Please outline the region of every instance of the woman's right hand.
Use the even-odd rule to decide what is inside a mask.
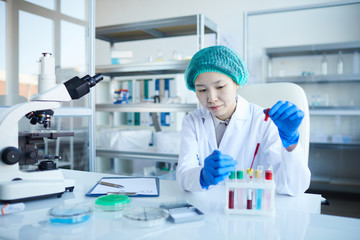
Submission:
[[[237,161],[233,160],[234,159],[230,156],[225,154],[223,154],[218,150],[214,150],[212,154],[211,154],[206,158],[204,162],[204,166],[201,171],[200,176],[200,183],[202,187],[207,189],[210,185],[216,185],[220,182],[227,178],[230,175],[231,171],[235,171],[236,169]]]

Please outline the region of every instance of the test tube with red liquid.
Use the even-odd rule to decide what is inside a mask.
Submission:
[[[248,188],[247,191],[247,209],[252,209],[253,201],[253,190],[252,188]],[[252,182],[253,178],[253,170],[254,169],[251,168],[247,169],[247,177],[249,182]]]
[[[229,209],[234,209],[234,202],[235,194],[235,190],[234,188],[230,188],[229,191]],[[230,181],[234,181],[235,179],[235,171],[232,171],[229,178],[230,178]]]

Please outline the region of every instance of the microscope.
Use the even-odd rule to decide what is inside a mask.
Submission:
[[[55,63],[54,59],[50,53],[43,53],[39,61],[39,74],[38,93],[32,96],[29,102],[20,103],[5,110],[0,113],[0,201],[11,203],[53,196],[61,197],[65,191],[72,191],[74,188],[74,181],[70,179],[64,179],[62,172],[56,166],[49,156],[39,156],[37,149],[36,144],[43,142],[44,138],[53,139],[65,136],[73,136],[73,132],[59,132],[49,131],[51,124],[51,117],[54,113],[53,109],[60,108],[60,103],[78,99],[89,93],[91,88],[103,79],[103,75],[99,74],[92,76],[87,75],[81,78],[75,77],[63,83],[56,84],[55,77]],[[42,124],[46,130],[35,132],[19,132],[19,128],[18,123],[24,116],[29,119],[31,124]],[[38,164],[36,169],[28,170],[21,170],[20,165],[25,165],[36,164],[39,160],[43,160]]]

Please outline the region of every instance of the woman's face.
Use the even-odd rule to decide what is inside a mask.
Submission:
[[[208,72],[199,74],[195,81],[195,87],[196,95],[201,104],[220,120],[225,120],[230,118],[235,110],[236,106],[236,90],[238,89],[239,85],[234,82],[231,78],[224,74],[216,72]]]

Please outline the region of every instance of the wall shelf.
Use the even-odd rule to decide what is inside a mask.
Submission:
[[[347,150],[358,150],[360,147],[360,142],[344,143],[325,142],[310,142],[310,148],[319,149],[328,149]]]
[[[199,28],[202,24],[204,27],[204,34],[212,33],[217,34],[217,25],[212,21],[206,17],[200,14],[196,15],[154,20],[132,23],[123,24],[99,27],[96,28],[96,38],[112,43],[121,42],[140,40],[161,38],[182,36],[195,35],[199,33]]]
[[[148,104],[144,104],[138,103],[140,104],[96,104],[96,111],[109,112],[190,112],[196,109],[197,109],[197,104],[154,104],[150,103]]]
[[[346,116],[360,116],[360,107],[327,107],[323,106],[325,107],[310,107],[309,111],[310,113],[310,115],[325,116],[333,116],[337,115]]]
[[[96,151],[96,156],[102,157],[115,158],[127,159],[136,160],[144,160],[158,162],[166,162],[177,163],[178,159],[178,154],[169,154],[153,152],[149,152],[141,151],[143,152],[135,151],[121,151],[113,150],[101,149],[97,148]]]
[[[183,73],[188,65],[189,60],[178,60],[180,61],[175,61],[153,62],[133,63],[123,64],[113,65],[115,64],[108,65],[104,65],[96,66],[96,72],[108,76],[112,77],[119,76],[131,76],[138,75],[161,74],[168,74]]]
[[[277,77],[271,77],[267,78],[267,82],[272,82],[270,83],[277,82],[283,82],[304,83],[332,83],[353,82],[360,82],[360,74],[343,74],[341,75],[321,75],[301,76],[297,76]]]
[[[318,44],[311,45],[295,46],[284,47],[266,48],[266,55],[271,58],[276,57],[296,56],[315,55],[321,55],[324,53],[329,54],[333,54],[337,53],[341,50],[344,53],[352,53],[356,50],[360,50],[360,42],[347,42],[345,43]]]
[[[353,179],[341,178],[323,177],[313,177],[313,180],[316,182],[330,183],[335,184],[344,184],[349,185],[360,186],[360,181],[354,181]]]

